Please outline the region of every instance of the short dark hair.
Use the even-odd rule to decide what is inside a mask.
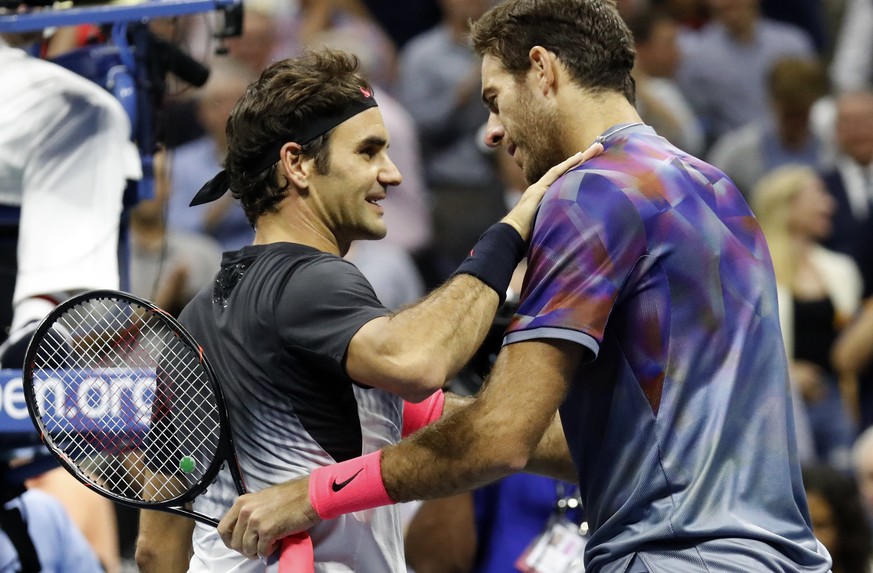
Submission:
[[[245,93],[236,104],[226,122],[227,152],[224,166],[228,175],[229,186],[235,198],[239,199],[249,222],[253,225],[260,216],[275,209],[288,193],[288,185],[280,186],[276,179],[276,165],[258,172],[255,165],[281,141],[293,141],[293,134],[318,117],[335,114],[347,107],[350,102],[360,99],[362,89],[373,90],[368,82],[356,72],[358,64],[357,58],[342,51],[324,49],[316,51],[308,51],[299,57],[279,61],[269,66],[256,81],[249,85]],[[329,156],[330,131],[301,146],[303,155],[315,159],[315,167],[321,173],[327,173],[330,167]]]
[[[635,85],[631,74],[634,64],[635,52],[632,34],[620,16],[613,2],[606,0],[506,0],[489,11],[472,26],[471,35],[473,46],[480,55],[490,55],[497,58],[510,73],[519,78],[530,69],[529,50],[536,45],[541,46],[553,52],[567,68],[578,85],[594,92],[616,91],[623,94],[631,103],[635,103]]]
[[[767,85],[770,97],[774,100],[784,104],[793,105],[812,106],[817,100],[828,94],[830,87],[826,69],[818,58],[812,57],[787,56],[776,61],[769,71],[767,78]]]

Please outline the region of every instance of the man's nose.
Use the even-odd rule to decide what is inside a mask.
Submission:
[[[386,167],[380,173],[379,181],[386,186],[397,186],[401,184],[403,179],[402,175],[397,167],[392,160],[388,158]]]
[[[491,113],[489,116],[484,135],[485,143],[488,147],[496,147],[500,145],[505,135],[505,131],[503,126],[497,118],[495,114]]]

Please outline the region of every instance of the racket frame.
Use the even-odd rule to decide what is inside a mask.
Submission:
[[[63,467],[79,481],[97,493],[111,500],[133,508],[162,511],[191,518],[208,525],[217,526],[218,520],[184,507],[204,492],[213,483],[226,461],[238,494],[245,494],[246,490],[236,454],[224,397],[217,377],[202,347],[178,320],[152,302],[123,291],[107,289],[87,291],[67,299],[52,310],[41,322],[35,331],[27,347],[22,377],[26,406],[42,442]],[[156,316],[166,325],[187,345],[198,352],[199,360],[204,369],[215,396],[219,419],[219,440],[215,455],[210,465],[200,478],[181,495],[162,501],[148,501],[129,498],[100,487],[82,473],[49,438],[36,402],[37,398],[33,382],[34,378],[35,359],[41,342],[52,327],[70,309],[84,302],[99,299],[119,300],[146,308],[148,314]]]

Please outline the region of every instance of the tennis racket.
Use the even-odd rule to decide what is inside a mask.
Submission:
[[[164,511],[193,518],[201,523],[217,526],[220,519],[191,510],[190,503],[211,485],[226,462],[238,494],[247,493],[238,464],[221,387],[201,347],[176,319],[150,302],[119,291],[101,290],[82,293],[60,304],[39,324],[28,347],[22,376],[27,407],[45,445],[65,469],[87,486],[115,502],[138,508]],[[311,539],[305,533],[283,539],[279,561],[280,573],[310,573],[314,570]]]

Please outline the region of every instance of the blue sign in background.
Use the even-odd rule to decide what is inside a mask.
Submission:
[[[25,401],[20,370],[6,370],[0,370],[0,433],[28,433],[37,432],[29,416]]]
[[[120,369],[116,371],[104,371],[94,374],[77,371],[44,376],[38,387],[42,389],[44,409],[55,423],[47,424],[47,430],[78,431],[119,431],[139,433],[149,425],[154,397],[155,385],[154,374]],[[0,433],[30,433],[36,431],[27,411],[20,370],[0,370]]]

